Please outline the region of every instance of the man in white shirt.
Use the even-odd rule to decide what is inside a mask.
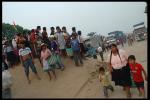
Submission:
[[[102,60],[103,61],[104,61],[103,54],[102,46],[101,48],[100,45],[97,49],[98,54],[99,53]]]

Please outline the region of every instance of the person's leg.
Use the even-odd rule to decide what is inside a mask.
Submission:
[[[104,96],[107,97],[108,97],[108,91],[106,86],[103,87]]]
[[[139,92],[145,99],[145,92],[144,87],[139,87]]]
[[[61,60],[61,58],[59,54],[56,54],[57,64],[62,70],[64,70],[64,66]]]
[[[127,98],[131,98],[130,87],[129,86],[125,86],[125,89]]]
[[[34,72],[37,77],[37,79],[41,80],[40,79],[40,78],[37,72],[36,68],[31,59],[29,61],[29,65],[32,70],[32,72]]]
[[[53,69],[51,70],[56,80],[57,77],[56,76],[55,70]]]
[[[80,52],[78,50],[77,54],[77,58],[80,62],[80,64],[84,64],[83,63]]]
[[[104,61],[103,54],[103,52],[101,52],[99,53],[102,60],[103,61]]]
[[[73,55],[74,61],[76,66],[79,66],[78,62],[77,53],[76,51],[73,51]]]
[[[108,88],[109,89],[113,92],[114,90],[113,86],[111,85],[109,85]]]
[[[47,73],[49,77],[50,81],[51,79],[51,75],[49,71],[47,71]]]
[[[26,76],[29,84],[31,83],[31,80],[29,78],[29,61],[27,60],[28,61],[24,61],[23,64]]]

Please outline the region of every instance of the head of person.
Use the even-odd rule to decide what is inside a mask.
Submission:
[[[130,55],[128,58],[128,63],[133,64],[135,64],[136,59],[134,55]]]
[[[56,30],[59,34],[61,31],[60,27],[58,26],[57,25]]]
[[[66,27],[64,25],[62,28],[63,33],[64,32],[66,32]]]
[[[105,71],[104,67],[100,67],[99,69],[99,73],[103,75],[104,75]]]
[[[111,44],[111,52],[113,53],[117,53],[118,51],[117,45],[115,44]]]
[[[47,47],[45,43],[42,43],[41,46],[41,50],[43,50],[41,51],[46,50]]]
[[[52,33],[53,32],[55,31],[55,28],[53,27],[50,28]]]
[[[46,27],[43,27],[43,32],[46,32]]]
[[[36,31],[33,29],[32,28],[31,33],[34,33]]]
[[[76,32],[79,34],[77,35],[81,35],[81,31]]]
[[[25,48],[25,44],[23,42],[19,44],[20,48]]]
[[[76,32],[76,28],[74,27],[72,27],[72,31],[75,32]]]
[[[72,35],[72,39],[76,39],[76,34],[74,32]]]
[[[37,26],[37,30],[40,31],[41,30],[41,26]]]

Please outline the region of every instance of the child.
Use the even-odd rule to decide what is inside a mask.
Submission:
[[[42,43],[41,46],[41,59],[43,67],[43,70],[48,73],[50,80],[51,80],[50,70],[51,71],[52,71],[54,76],[55,76],[56,79],[55,69],[54,71],[54,66],[50,65],[48,61],[51,56],[51,51],[48,49],[46,44]]]
[[[64,66],[61,60],[61,58],[59,52],[58,44],[56,40],[56,37],[53,35],[51,35],[51,44],[52,52],[56,58],[56,63],[62,71],[64,70]]]
[[[83,63],[80,52],[80,46],[79,42],[76,37],[76,34],[72,34],[72,38],[71,45],[73,52],[74,61],[76,66],[79,66],[78,61],[79,59],[82,66],[83,64]]]
[[[110,82],[109,77],[109,72],[105,72],[105,69],[102,67],[100,67],[99,70],[99,78],[101,83],[103,87],[104,96],[107,97],[108,97],[108,89],[111,89],[109,90],[114,91],[114,89]]]
[[[25,47],[24,43],[22,43],[20,44],[21,48],[19,51],[20,60],[24,67],[27,79],[29,84],[31,83],[30,79],[29,78],[29,66],[35,74],[40,81],[40,78],[37,72],[36,68],[34,64],[34,60],[30,49],[29,47]]]
[[[146,72],[143,68],[142,65],[136,62],[136,59],[134,55],[130,55],[128,58],[128,60],[130,68],[133,78],[135,84],[138,89],[139,93],[139,96],[141,96],[145,97],[144,84],[144,80],[142,76],[142,71],[144,74],[146,82],[147,80],[147,76]]]

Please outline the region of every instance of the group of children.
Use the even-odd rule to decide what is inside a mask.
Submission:
[[[134,55],[130,55],[128,58],[128,62],[126,67],[129,67],[130,68],[131,76],[132,83],[130,87],[130,88],[135,87],[137,88],[139,92],[139,96],[141,96],[145,97],[144,82],[144,78],[147,82],[147,77],[146,72],[142,66],[142,65],[136,62],[136,59]],[[110,71],[109,71],[103,67],[100,67],[99,70],[99,79],[101,83],[101,84],[103,87],[104,96],[107,97],[108,97],[108,89],[111,89],[109,90],[114,91],[114,89],[112,85],[111,84],[110,77],[109,75],[111,74]],[[144,77],[143,79],[142,73],[144,73]]]

